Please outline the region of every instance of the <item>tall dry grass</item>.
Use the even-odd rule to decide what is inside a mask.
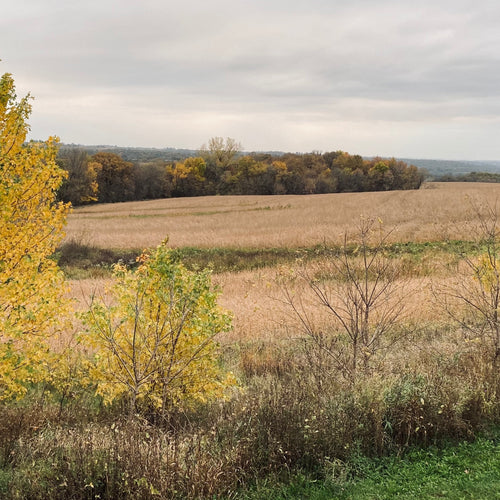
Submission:
[[[301,336],[300,326],[289,307],[283,303],[283,295],[278,279],[283,268],[266,268],[258,271],[226,272],[213,275],[213,283],[221,289],[219,304],[233,314],[233,329],[219,339],[225,343],[240,342],[244,343],[284,341]],[[450,282],[455,274],[453,268],[440,268],[431,276],[409,276],[407,286],[411,298],[409,306],[410,318],[424,322],[439,322],[444,312],[436,306],[433,291],[433,286]],[[92,295],[102,296],[111,281],[110,277],[105,279],[87,279],[70,281],[71,296],[77,300],[77,309],[84,309],[88,306]],[[319,327],[326,325],[330,316],[318,306],[314,317]],[[309,265],[320,266],[323,259],[318,259]],[[297,287],[299,292],[304,287],[298,282]]]
[[[67,239],[105,248],[144,248],[158,245],[167,235],[172,247],[191,246],[214,247],[285,247],[310,246],[324,241],[339,242],[343,234],[359,221],[360,216],[378,216],[387,227],[397,227],[392,236],[392,241],[429,241],[450,238],[468,238],[474,218],[468,199],[479,199],[494,205],[500,193],[498,186],[494,184],[466,183],[431,183],[416,191],[402,191],[293,196],[240,196],[183,198],[89,206],[75,209],[68,219]]]

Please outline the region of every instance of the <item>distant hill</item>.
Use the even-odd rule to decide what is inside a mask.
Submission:
[[[98,152],[109,152],[117,154],[122,157],[125,161],[136,162],[147,162],[159,159],[170,161],[180,161],[193,156],[197,156],[197,150],[170,148],[157,148],[135,147],[125,147],[105,145],[91,145],[69,144],[63,144],[60,149],[63,151],[67,149],[77,148],[86,150],[90,156]]]
[[[111,152],[120,155],[124,160],[132,162],[147,162],[159,159],[167,161],[181,161],[187,158],[199,155],[199,150],[168,147],[166,148],[128,147],[105,145],[62,144],[60,150],[76,148],[83,149],[87,151],[90,156],[98,152]],[[274,156],[280,156],[286,153],[279,151],[260,151],[257,153],[266,154],[270,154]],[[247,150],[244,154],[250,154]]]
[[[426,169],[431,176],[441,176],[449,174],[456,175],[467,174],[473,172],[479,172],[500,173],[500,161],[459,161],[445,160],[423,159],[397,158],[409,164],[412,164],[420,168]]]
[[[193,149],[171,148],[124,147],[105,145],[93,145],[63,144],[60,149],[71,148],[79,148],[84,149],[91,155],[101,151],[112,152],[121,156],[124,160],[134,162],[147,162],[159,159],[170,161],[180,161],[198,154],[198,150]],[[466,174],[472,172],[481,172],[500,173],[500,161],[461,161],[429,159],[397,158],[397,159],[427,170],[430,176],[435,177],[441,176],[449,174],[456,175]],[[271,154],[275,156],[281,156],[285,152],[277,151],[266,151],[265,153]]]

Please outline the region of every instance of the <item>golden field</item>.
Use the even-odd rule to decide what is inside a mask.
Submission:
[[[140,249],[157,245],[168,236],[170,245],[174,247],[190,246],[211,247],[292,247],[309,246],[326,241],[339,242],[346,231],[351,231],[362,215],[379,217],[387,228],[395,228],[391,240],[420,242],[447,239],[469,239],[474,217],[470,199],[495,205],[500,192],[498,184],[462,183],[427,183],[418,191],[402,191],[291,196],[238,196],[183,198],[87,206],[75,209],[69,217],[66,231],[68,240],[74,239],[84,244],[107,248],[135,248]]]
[[[451,183],[432,183],[417,191],[408,191],[295,196],[244,196],[185,198],[90,206],[74,210],[69,218],[67,236],[85,244],[115,248],[141,248],[154,246],[168,235],[171,246],[242,247],[309,246],[326,241],[340,244],[344,233],[352,231],[363,216],[379,217],[387,230],[394,230],[389,237],[394,241],[432,241],[450,238],[471,239],[477,216],[472,206],[487,203],[494,206],[500,193],[500,188],[493,184]],[[301,335],[290,309],[280,303],[281,291],[275,280],[279,269],[270,267],[256,271],[226,272],[214,275],[214,281],[222,290],[221,305],[232,312],[234,329],[224,340],[250,341],[283,339]],[[426,254],[417,264],[406,283],[413,316],[421,321],[440,321],[443,313],[435,305],[432,289],[438,282],[453,280],[454,267],[449,265],[450,255]],[[83,279],[72,282],[72,294],[79,299],[83,308],[92,292],[102,293],[106,280]],[[329,319],[318,309],[315,314],[317,321],[326,323]]]

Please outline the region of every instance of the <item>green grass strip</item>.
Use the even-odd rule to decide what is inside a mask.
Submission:
[[[392,499],[421,500],[428,499],[473,500],[493,500],[500,499],[500,443],[498,438],[480,438],[474,442],[438,448],[434,447],[410,452],[404,458],[390,457],[379,459],[358,458],[344,465],[347,478],[340,480],[336,476],[328,477],[328,467],[325,468],[325,479],[313,480],[303,476],[296,476],[290,484],[283,486],[267,481],[263,481],[250,491],[243,492],[238,498],[248,500],[269,499],[281,500],[296,499],[325,500],[373,500]]]
[[[188,269],[203,269],[209,267],[215,272],[252,270],[292,263],[299,259],[308,260],[341,253],[341,247],[324,244],[320,244],[307,247],[288,248],[284,247],[267,248],[201,247],[182,247],[173,249],[174,256],[182,260]],[[136,257],[143,251],[138,249],[104,249],[93,246],[70,242],[61,245],[55,256],[61,266],[68,276],[74,278],[85,277],[85,271],[94,272],[98,269],[100,273],[111,268],[112,264],[122,262],[133,267]],[[480,251],[481,246],[474,242],[450,240],[452,241],[415,243],[411,242],[390,244],[384,247],[385,254],[390,257],[398,258],[406,257],[418,264],[419,260],[425,255],[440,253],[457,255],[464,254],[470,254]],[[348,252],[355,252],[357,246],[353,245],[348,248]]]

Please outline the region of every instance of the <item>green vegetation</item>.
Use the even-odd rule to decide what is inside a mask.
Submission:
[[[360,483],[347,487],[339,498],[388,498],[400,496],[410,499],[445,498],[454,499],[491,499],[500,498],[500,446],[496,440],[482,438],[473,443],[462,443],[457,446],[450,446],[444,449],[432,448],[425,450],[417,450],[407,455],[404,460],[393,458],[376,461],[374,470],[369,472]]]
[[[292,264],[299,259],[310,260],[336,254],[340,251],[340,247],[323,244],[309,247],[241,248],[219,247],[183,247],[172,249],[172,254],[189,269],[204,269],[209,268],[216,272],[253,270],[285,264]],[[76,279],[87,277],[109,276],[113,264],[123,263],[131,267],[136,266],[136,259],[143,251],[138,249],[118,249],[102,248],[73,241],[67,241],[59,247],[54,257],[69,278]],[[460,255],[479,252],[482,247],[475,242],[469,241],[450,240],[443,241],[415,243],[411,242],[386,244],[385,253],[390,257],[402,259],[418,274],[423,275],[432,271],[424,264],[428,257],[447,257],[452,261]],[[350,251],[354,251],[356,247],[352,246]]]
[[[464,174],[445,174],[434,178],[434,181],[439,182],[475,182],[500,183],[500,173],[486,172],[474,172],[476,171]]]
[[[138,250],[116,250],[100,248],[94,246],[86,245],[73,241],[69,241],[60,245],[53,257],[58,263],[63,270],[67,278],[72,279],[81,279],[87,277],[91,277],[95,278],[99,277],[110,276],[113,264],[124,263],[131,267],[136,266],[136,258],[142,253]]]
[[[464,442],[457,445],[450,443],[444,447],[430,447],[426,449],[412,449],[402,457],[393,456],[376,459],[370,459],[362,456],[353,458],[348,462],[336,462],[329,464],[329,469],[324,478],[320,479],[303,476],[295,476],[285,485],[279,485],[279,481],[262,481],[252,490],[243,492],[237,497],[243,500],[273,499],[280,500],[303,498],[314,500],[382,499],[403,498],[410,500],[439,498],[452,500],[461,499],[487,500],[500,498],[500,447],[497,430],[496,437],[482,437],[472,442]]]

